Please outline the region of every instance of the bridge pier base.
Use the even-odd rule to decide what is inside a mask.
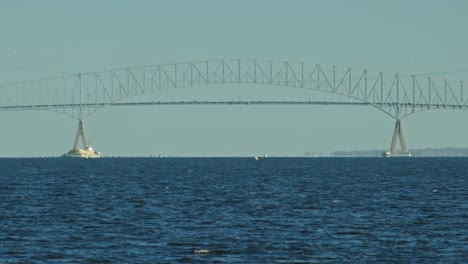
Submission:
[[[75,139],[73,147],[73,149],[68,152],[64,156],[68,157],[85,158],[98,158],[102,157],[100,152],[95,152],[92,147],[88,144],[88,140],[87,140],[82,120],[79,120],[77,133]],[[79,149],[79,143],[81,137],[82,144],[84,149]]]
[[[385,158],[386,157],[409,157],[412,155],[411,154],[408,150],[405,139],[404,137],[400,119],[397,119],[391,143],[390,150],[384,153]],[[397,151],[396,149],[397,141],[401,142],[400,143],[401,151]]]

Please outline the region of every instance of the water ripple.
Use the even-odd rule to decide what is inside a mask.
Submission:
[[[0,262],[27,263],[47,262],[72,263],[342,263],[366,262],[389,263],[403,262],[418,263],[468,263],[468,187],[468,164],[465,159],[417,159],[273,159],[165,159],[111,159],[89,160],[57,159],[0,159],[0,165],[3,171],[0,177]]]

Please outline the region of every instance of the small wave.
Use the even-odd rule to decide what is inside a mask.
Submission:
[[[330,202],[335,203],[343,203],[344,201],[343,200],[335,199]]]

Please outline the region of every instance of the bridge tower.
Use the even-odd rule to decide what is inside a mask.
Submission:
[[[64,155],[67,157],[92,158],[98,158],[102,157],[100,152],[95,152],[91,146],[89,145],[85,132],[83,124],[83,122],[80,118],[78,125],[78,128],[73,147],[74,148]],[[80,149],[79,146],[80,138],[81,138],[83,149]]]
[[[95,151],[89,144],[85,132],[83,124],[83,115],[84,111],[83,104],[83,78],[81,74],[78,75],[79,85],[79,107],[78,111],[79,115],[79,119],[78,128],[73,147],[73,149],[66,153],[64,156],[68,157],[87,158],[101,158],[101,153]],[[82,141],[83,149],[79,149],[79,145],[80,137]]]
[[[385,153],[384,156],[389,157],[410,157],[411,155],[407,147],[401,124],[401,119],[397,118],[393,135],[390,147],[390,150]],[[400,143],[401,150],[400,152],[396,150],[397,141],[401,142]]]

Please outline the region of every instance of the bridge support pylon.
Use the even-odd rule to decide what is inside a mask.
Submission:
[[[89,145],[85,132],[83,124],[83,122],[80,118],[78,128],[73,147],[74,148],[65,154],[66,157],[87,158],[100,158],[102,153],[94,151],[92,147]],[[79,149],[79,143],[81,137],[81,139],[83,147],[83,149]]]
[[[386,157],[410,157],[411,155],[407,147],[402,128],[400,119],[397,119],[391,143],[390,150],[384,153],[385,158]],[[400,143],[401,151],[397,151],[396,149],[397,141],[401,142]]]

